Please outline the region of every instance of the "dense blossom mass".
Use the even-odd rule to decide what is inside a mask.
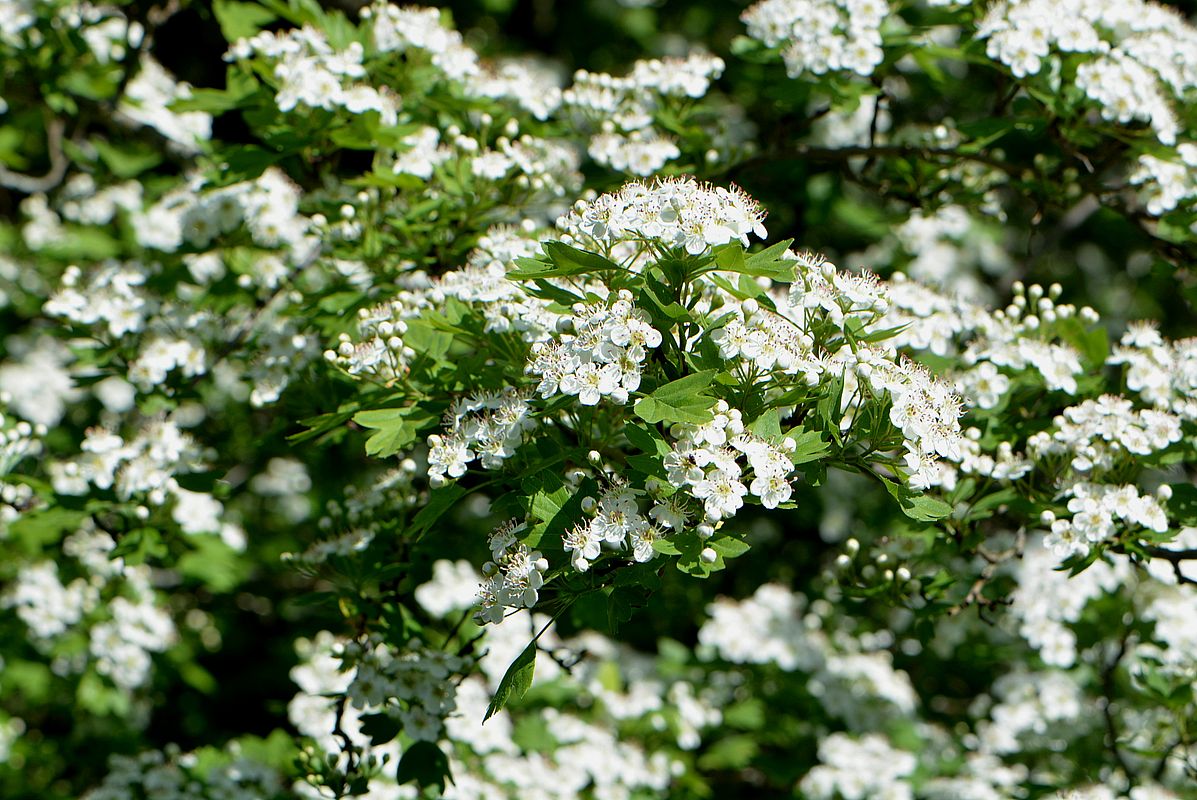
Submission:
[[[494,2],[464,13],[375,1],[351,15],[309,0],[110,6],[79,0],[0,0],[0,772],[0,796],[26,800],[280,800],[353,797],[553,800],[791,796],[817,800],[1186,800],[1197,782],[1197,348],[1191,275],[1197,230],[1197,29],[1174,10],[1147,0],[763,0],[742,11],[700,1],[675,16],[645,0],[527,9]],[[197,42],[227,41],[221,58],[177,46],[180,28]]]

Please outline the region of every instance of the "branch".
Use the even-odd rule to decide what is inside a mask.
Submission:
[[[914,145],[858,145],[839,147],[823,147],[800,144],[783,151],[758,155],[732,167],[735,171],[760,163],[771,163],[784,158],[835,162],[863,156],[869,159],[895,157],[904,158],[964,160],[983,164],[1014,175],[1022,171],[1022,167],[983,153],[968,152],[955,147],[938,147]]]
[[[47,147],[50,163],[49,169],[43,176],[32,176],[11,170],[0,163],[0,186],[26,194],[33,194],[46,192],[60,184],[65,176],[68,163],[63,147],[65,124],[62,120],[55,118],[50,120],[46,127]]]
[[[1159,558],[1167,560],[1173,563],[1177,563],[1190,560],[1197,560],[1197,549],[1172,550],[1160,547],[1148,547],[1144,550],[1153,558]]]
[[[1119,737],[1116,725],[1111,708],[1115,688],[1114,675],[1121,660],[1126,652],[1130,631],[1126,630],[1120,640],[1118,652],[1110,663],[1103,668],[1101,677],[1103,690],[1103,694],[1101,706],[1107,734],[1110,740],[1110,746],[1113,756],[1132,787],[1135,783],[1135,775],[1129,767],[1119,747],[1118,741]]]

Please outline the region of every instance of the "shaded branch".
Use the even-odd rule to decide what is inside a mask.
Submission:
[[[47,192],[61,183],[65,176],[68,165],[68,160],[63,148],[65,124],[61,119],[55,118],[50,120],[46,126],[47,148],[50,164],[48,171],[43,176],[32,176],[12,170],[0,163],[0,185],[8,189],[27,194],[33,194]]]

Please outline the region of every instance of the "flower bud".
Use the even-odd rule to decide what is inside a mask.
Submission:
[[[706,547],[701,552],[700,557],[703,562],[707,564],[713,564],[717,560],[718,556],[715,550],[709,547]]]

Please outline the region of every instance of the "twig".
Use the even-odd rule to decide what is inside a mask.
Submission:
[[[63,147],[65,124],[61,119],[52,118],[46,126],[47,148],[50,164],[48,171],[43,176],[33,176],[14,171],[0,164],[0,186],[27,194],[46,192],[60,184],[65,176],[68,163]]]
[[[1107,734],[1110,740],[1110,747],[1115,759],[1125,775],[1131,787],[1135,784],[1134,774],[1129,767],[1118,745],[1119,736],[1111,708],[1115,688],[1114,679],[1114,674],[1122,658],[1125,654],[1130,633],[1129,629],[1122,634],[1117,653],[1111,662],[1102,671],[1103,702],[1101,706]]]

